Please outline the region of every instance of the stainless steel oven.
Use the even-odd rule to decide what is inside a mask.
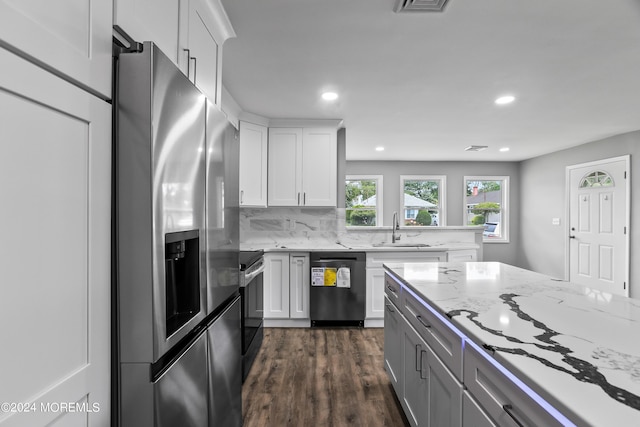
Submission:
[[[255,359],[263,339],[263,280],[264,262],[263,251],[240,251],[240,293],[242,302],[241,309],[241,316],[243,372],[243,382],[244,382]]]

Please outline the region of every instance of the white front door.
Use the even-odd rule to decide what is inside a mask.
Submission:
[[[628,296],[628,251],[629,201],[629,155],[628,156],[567,167],[569,191],[569,263],[570,281],[615,294]]]

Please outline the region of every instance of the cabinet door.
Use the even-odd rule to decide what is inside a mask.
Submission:
[[[366,299],[366,319],[380,319],[385,317],[384,297],[385,293],[385,276],[384,269],[380,268],[367,268],[366,273],[366,284],[367,288]]]
[[[240,206],[252,206],[267,207],[267,127],[242,121],[240,123],[240,171],[239,175],[240,195]]]
[[[421,357],[420,365],[423,372],[420,376],[428,378],[428,401],[426,406],[428,407],[428,424],[423,424],[430,426],[442,426],[461,427],[462,423],[462,399],[463,387],[431,349],[432,348],[428,347],[421,351],[420,357]]]
[[[268,206],[299,206],[301,203],[301,189],[300,184],[302,173],[302,128],[269,128],[268,155]]]
[[[111,108],[109,104],[5,50],[0,48],[0,63],[4,65],[0,77],[0,182],[4,182],[0,222],[3,226],[2,242],[12,242],[0,246],[0,270],[3,276],[0,309],[3,319],[21,319],[6,326],[7,333],[2,338],[2,350],[0,402],[33,402],[40,409],[40,403],[67,402],[100,406],[97,412],[68,412],[14,413],[9,422],[13,425],[54,425],[83,425],[100,426],[109,424],[110,376],[110,291],[111,133]],[[0,425],[9,414],[0,412]],[[47,2],[38,2],[44,9],[49,9]]]
[[[443,426],[460,427],[462,422],[462,397],[463,387],[449,371],[425,342],[409,324],[404,322],[404,364],[403,368],[404,394],[402,401],[405,407],[407,417],[411,424],[417,426]]]
[[[180,47],[182,51],[178,55],[181,68],[186,72],[190,80],[206,95],[209,100],[219,106],[221,93],[219,87],[221,47],[223,42],[216,39],[214,30],[215,18],[212,11],[204,0],[182,0],[180,22],[182,27],[180,31],[181,37]]]
[[[310,273],[310,263],[309,254],[291,254],[290,257],[291,266],[290,271],[290,318],[296,318],[307,319],[310,317],[309,310]]]
[[[111,98],[112,44],[112,0],[68,0],[50,1],[0,0],[0,39],[9,49],[34,58],[64,77],[94,91],[105,99]],[[3,63],[3,73],[7,72]]]
[[[302,169],[302,200],[301,205],[308,206],[337,206],[337,134],[335,129],[319,128],[305,128],[303,132]]]
[[[402,345],[403,335],[403,320],[398,309],[389,299],[385,297],[384,302],[385,302],[384,321],[384,365],[391,382],[399,399],[402,399],[403,386],[401,381],[402,377],[403,349]]]
[[[289,298],[290,294],[289,289],[289,276],[290,272],[289,259],[289,254],[281,254],[269,253],[265,255],[265,266],[263,287],[264,291],[264,318],[285,319],[289,318],[290,314]]]
[[[178,65],[178,14],[179,4],[178,0],[114,0],[114,25],[118,25],[130,36],[138,42],[153,41],[167,57],[171,59],[174,63]]]
[[[429,395],[427,371],[422,365],[424,358],[422,354],[428,346],[403,318],[403,331],[402,346],[403,350],[402,379],[403,391],[400,400],[404,409],[408,420],[412,426],[428,426],[428,403]]]

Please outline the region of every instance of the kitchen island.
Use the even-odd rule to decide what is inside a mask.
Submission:
[[[386,280],[385,287],[385,366],[411,425],[427,425],[426,419],[442,424],[471,426],[518,425],[636,426],[640,421],[640,301],[617,296],[500,263],[469,262],[465,263],[385,263]],[[423,393],[425,397],[416,399],[415,393]]]

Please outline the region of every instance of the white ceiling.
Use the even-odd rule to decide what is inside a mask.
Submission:
[[[443,12],[394,13],[396,0],[221,0],[238,37],[227,41],[223,49],[223,84],[244,111],[270,118],[343,119],[346,128],[348,160],[521,160],[622,133],[640,129],[640,0],[449,0]],[[518,97],[512,105],[497,107],[492,101],[505,93]],[[340,98],[331,104],[321,100],[319,95],[326,90],[338,91]],[[486,145],[490,148],[480,152],[464,152],[468,145]],[[508,153],[497,152],[500,147],[511,147]],[[374,151],[375,146],[385,146],[384,152]]]

